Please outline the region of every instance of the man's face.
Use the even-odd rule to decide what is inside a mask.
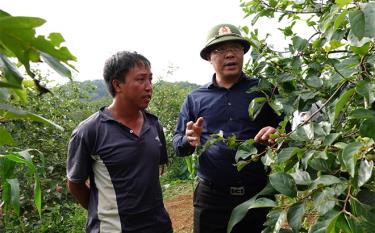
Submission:
[[[219,44],[212,49],[208,56],[208,60],[213,66],[217,76],[225,79],[228,78],[238,78],[242,70],[243,62],[243,58],[244,52],[243,47],[240,43],[232,42],[225,42]]]
[[[141,65],[136,66],[129,70],[128,74],[126,75],[125,82],[119,82],[116,89],[117,93],[121,99],[121,100],[126,102],[138,109],[142,110],[147,108],[152,96],[152,73],[149,66]]]

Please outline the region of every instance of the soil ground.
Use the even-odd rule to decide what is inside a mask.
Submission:
[[[179,195],[174,198],[169,200],[165,200],[165,205],[170,216],[172,221],[173,228],[175,233],[191,233],[192,231],[193,217],[193,210],[192,195]]]
[[[192,229],[193,223],[193,205],[192,200],[193,194],[193,188],[191,183],[184,183],[182,184],[174,185],[167,190],[164,194],[164,203],[167,210],[171,218],[172,223],[174,231],[174,233],[191,233],[193,228]]]

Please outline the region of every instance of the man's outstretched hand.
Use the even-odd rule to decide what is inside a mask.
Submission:
[[[203,129],[203,125],[204,121],[203,117],[199,117],[195,123],[193,121],[189,121],[186,125],[186,131],[185,135],[187,136],[187,141],[188,141],[190,145],[195,147],[199,145],[200,145],[200,137]]]

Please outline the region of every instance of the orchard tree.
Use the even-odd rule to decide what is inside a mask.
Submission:
[[[263,105],[267,102],[277,113],[285,115],[285,121],[281,123],[275,138],[277,143],[262,153],[256,152],[252,138],[238,146],[238,170],[255,160],[261,159],[264,164],[272,168],[267,187],[255,197],[240,205],[233,212],[228,227],[228,233],[250,208],[271,208],[267,219],[265,232],[343,232],[348,233],[375,232],[375,186],[374,182],[375,134],[375,1],[349,1],[345,0],[327,1],[295,0],[296,1],[256,0],[254,1],[242,1],[241,6],[252,25],[242,27],[251,44],[251,61],[245,68],[247,74],[261,78],[259,86],[250,91],[262,91],[265,97],[254,99],[249,108],[250,117],[255,118]],[[288,47],[283,51],[275,51],[266,38],[261,38],[255,28],[259,18],[278,19],[284,26],[279,29],[285,37],[278,40],[289,41]],[[295,27],[302,22],[305,28],[302,33],[298,33]],[[291,131],[285,132],[286,121],[294,126]],[[266,196],[276,194],[276,200]]]
[[[14,147],[15,143],[14,139],[7,129],[7,125],[12,121],[17,120],[29,120],[51,125],[61,130],[62,127],[41,116],[25,110],[27,105],[27,95],[28,89],[26,88],[30,83],[26,80],[32,80],[33,86],[40,94],[51,92],[43,85],[31,68],[33,64],[45,63],[61,75],[66,77],[71,78],[71,68],[75,68],[69,62],[77,60],[66,47],[62,46],[64,40],[60,33],[51,33],[46,37],[42,35],[37,35],[34,29],[46,23],[44,19],[33,17],[28,17],[12,16],[4,11],[0,10],[0,217],[5,222],[13,211],[20,217],[20,185],[18,179],[20,172],[24,175],[34,178],[34,201],[40,216],[41,214],[41,195],[40,182],[37,165],[34,164],[32,158],[36,155],[43,159],[39,151],[31,148],[24,148]],[[24,166],[28,170],[22,170]],[[28,76],[23,76],[24,72]],[[22,129],[26,131],[29,129]]]

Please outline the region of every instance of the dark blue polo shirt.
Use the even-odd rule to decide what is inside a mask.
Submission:
[[[171,232],[170,219],[163,206],[162,193],[159,181],[159,164],[167,163],[167,155],[164,134],[156,117],[144,111],[144,124],[139,136],[135,135],[132,130],[115,120],[106,108],[103,108],[83,122],[73,131],[68,150],[67,175],[70,182],[83,183],[90,177],[90,196],[88,212],[88,219],[86,228],[87,232],[121,232],[130,231],[131,227],[145,227],[152,222],[146,220],[141,226],[129,226],[129,219],[133,219],[135,215],[142,216],[149,212],[158,213],[157,220],[160,228],[160,221],[165,223],[163,232]],[[155,212],[154,209],[163,210]],[[156,232],[152,230],[144,232]]]
[[[246,77],[243,72],[238,82],[228,89],[216,86],[215,75],[213,75],[213,81],[195,90],[188,95],[182,107],[173,139],[173,144],[175,151],[178,156],[184,156],[192,154],[195,149],[187,142],[185,134],[186,127],[186,123],[190,121],[194,122],[200,117],[204,118],[204,127],[201,137],[201,143],[203,144],[209,139],[211,135],[222,131],[225,138],[235,135],[237,139],[246,140],[254,137],[260,129],[266,126],[272,126],[276,128],[281,119],[272,110],[268,105],[264,105],[258,117],[253,121],[249,118],[248,108],[251,101],[262,94],[258,93],[249,93],[248,89],[258,84],[258,79]],[[266,184],[266,171],[261,161],[257,162],[252,162],[242,170],[238,172],[235,166],[235,158],[236,150],[228,148],[222,141],[211,146],[199,156],[198,172],[198,176],[218,185],[241,185]],[[260,151],[265,148],[261,145],[256,145]]]

